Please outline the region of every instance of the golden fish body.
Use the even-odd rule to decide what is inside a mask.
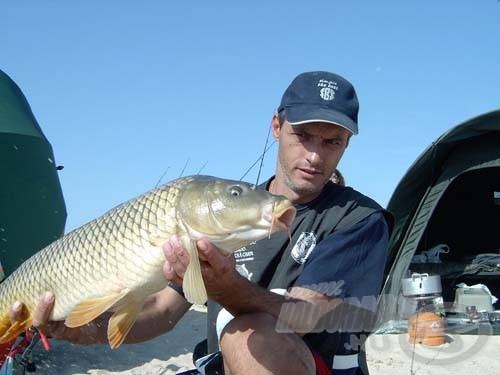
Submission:
[[[184,278],[183,288],[187,299],[193,303],[203,304],[207,297],[201,274],[196,245],[198,239],[207,238],[226,252],[231,252],[251,242],[265,237],[275,230],[286,229],[294,218],[295,210],[286,198],[274,195],[262,190],[255,190],[245,183],[204,176],[192,176],[181,178],[138,197],[111,210],[102,216],[69,233],[40,251],[25,262],[0,285],[0,343],[10,341],[31,326],[34,309],[41,295],[46,291],[53,291],[57,296],[51,320],[65,320],[66,326],[75,327],[88,323],[104,312],[110,310],[116,311],[109,320],[108,337],[111,347],[118,347],[129,331],[148,296],[164,288],[167,283],[162,271],[165,260],[161,246],[173,235],[178,235],[189,252],[191,260]],[[11,325],[8,316],[9,309],[16,299],[25,304],[25,318],[23,322]]]

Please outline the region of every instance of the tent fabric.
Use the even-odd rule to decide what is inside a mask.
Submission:
[[[36,120],[26,99],[18,86],[4,72],[0,71],[0,176],[2,183],[0,187],[0,258],[5,274],[9,274],[23,261],[40,249],[52,242],[63,234],[67,214],[52,148]]]
[[[457,182],[463,176],[472,171],[483,170],[487,168],[497,168],[500,174],[500,115],[500,111],[495,111],[475,118],[450,130],[440,137],[427,148],[409,169],[396,188],[390,200],[387,208],[395,217],[395,227],[391,237],[389,255],[388,267],[386,271],[386,280],[382,294],[386,296],[398,296],[401,288],[401,279],[406,276],[411,261],[428,228],[429,222],[444,195],[453,183]],[[397,306],[396,298],[386,298],[381,307],[379,323],[395,318]]]
[[[0,69],[0,133],[9,133],[25,135],[42,138],[48,143],[40,127],[33,114],[29,104],[22,92],[15,82],[6,74]]]
[[[500,109],[477,117],[453,128],[445,133],[429,146],[416,160],[408,170],[395,189],[389,201],[387,208],[395,217],[395,226],[391,237],[389,263],[392,264],[401,244],[415,212],[427,191],[441,173],[441,169],[453,148],[462,142],[475,139],[482,135],[486,136],[500,132]]]

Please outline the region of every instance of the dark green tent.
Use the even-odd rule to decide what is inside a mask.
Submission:
[[[34,116],[28,103],[18,86],[0,69],[0,239],[0,260],[6,275],[10,274],[20,263],[28,258],[35,252],[52,242],[63,234],[66,218],[66,210],[51,145],[44,135]]]
[[[456,283],[464,282],[469,285],[479,283],[487,285],[494,296],[500,297],[500,266],[479,267],[476,261],[480,254],[500,254],[500,109],[474,118],[449,130],[429,146],[417,159],[404,176],[394,191],[387,208],[395,215],[395,225],[390,244],[390,252],[385,285],[382,293],[386,296],[399,296],[401,292],[401,280],[412,272],[441,275],[444,302],[454,302]],[[449,253],[439,255],[441,262],[417,262],[414,257],[443,243],[449,247]],[[398,318],[398,302],[388,297],[388,303],[382,304],[380,323]]]

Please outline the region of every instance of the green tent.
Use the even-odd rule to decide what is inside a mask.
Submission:
[[[0,261],[6,275],[10,274],[19,264],[63,234],[66,218],[66,210],[52,148],[37,122],[26,99],[20,89],[9,76],[0,70],[0,239]]]
[[[474,118],[449,130],[429,146],[416,160],[396,187],[387,207],[395,216],[395,224],[390,243],[390,251],[385,285],[382,294],[389,297],[400,296],[402,288],[402,279],[414,272],[440,275],[443,289],[444,302],[454,302],[456,284],[463,282],[469,285],[482,283],[486,285],[495,296],[500,297],[500,267],[493,262],[485,262],[481,255],[488,254],[487,259],[495,260],[495,254],[500,255],[500,109]],[[397,298],[388,298],[382,305],[379,323],[399,319]],[[439,254],[439,261],[426,261],[426,251],[440,248],[449,252]],[[498,302],[494,307],[498,310],[500,306]]]

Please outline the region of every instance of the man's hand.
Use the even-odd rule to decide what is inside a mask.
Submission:
[[[171,282],[176,284],[182,288],[182,285],[184,274],[189,263],[189,254],[183,247],[180,240],[177,236],[172,236],[163,246],[164,254],[166,258],[163,269],[165,277]]]
[[[43,332],[46,336],[79,344],[89,344],[105,342],[106,330],[99,328],[103,325],[106,327],[107,318],[99,318],[95,321],[81,327],[75,328],[69,328],[65,326],[64,321],[49,321],[55,301],[55,295],[47,291],[41,298],[35,309],[33,316],[33,326]],[[9,317],[12,323],[24,319],[23,304],[17,300],[11,307],[9,313]]]
[[[235,261],[233,256],[224,256],[220,250],[207,240],[202,239],[197,242],[198,251],[202,274],[207,292],[210,298],[217,301],[226,294],[234,284],[234,279],[240,277],[235,268]],[[189,255],[183,247],[181,242],[178,237],[173,236],[163,247],[166,259],[164,270],[165,277],[170,281],[178,285],[182,285],[182,281],[189,261]]]
[[[205,240],[199,240],[197,244],[202,274],[208,294],[212,299],[218,302],[223,302],[224,297],[228,294],[232,294],[233,288],[236,284],[237,279],[242,278],[236,270],[235,267],[235,260],[233,255],[227,256],[223,255],[221,251],[209,241]]]
[[[48,326],[49,319],[54,305],[55,299],[54,295],[50,292],[46,292],[42,297],[36,307],[33,317],[33,321],[32,326],[40,330],[50,336],[53,336],[49,332],[50,328]],[[9,317],[12,323],[17,321],[21,321],[26,318],[26,312],[22,310],[24,310],[23,304],[19,301],[15,301],[11,308],[9,312]]]

